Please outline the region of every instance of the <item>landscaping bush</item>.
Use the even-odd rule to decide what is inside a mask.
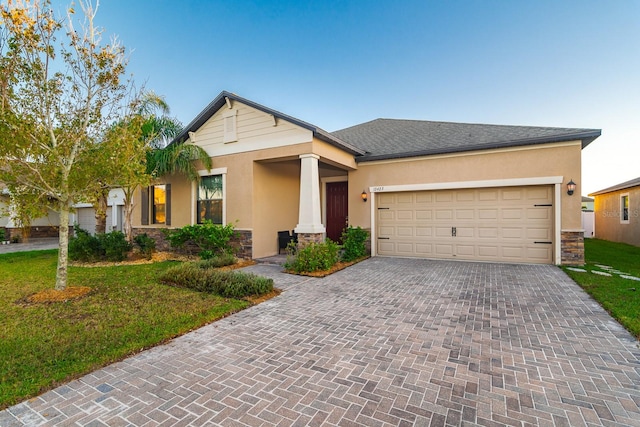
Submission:
[[[140,252],[145,255],[147,259],[151,259],[152,255],[156,248],[156,244],[155,240],[150,237],[145,233],[137,235],[133,239],[135,244],[137,244],[140,249]]]
[[[74,261],[89,262],[93,262],[102,259],[104,253],[100,242],[97,237],[92,236],[89,232],[77,226],[74,229],[74,236],[70,238],[68,255],[70,260]]]
[[[93,262],[102,260],[117,261],[121,261],[125,259],[127,254],[131,249],[131,244],[126,241],[126,237],[122,232],[118,231],[92,236],[89,232],[78,227],[75,227],[75,236],[69,239],[69,257],[72,261]]]
[[[328,238],[324,243],[312,243],[298,250],[294,257],[288,257],[284,267],[297,273],[310,272],[328,270],[338,262],[338,256],[339,246]]]
[[[199,261],[195,263],[201,268],[217,268],[232,265],[236,263],[236,258],[231,254],[222,254],[208,259],[204,259]]]
[[[132,249],[132,245],[126,240],[126,236],[121,231],[113,231],[109,233],[99,234],[96,236],[104,253],[104,258],[109,261],[121,261],[125,259],[128,252]]]
[[[368,237],[368,232],[360,227],[354,227],[350,226],[342,232],[342,238],[343,243],[342,247],[343,251],[341,257],[342,261],[349,262],[368,255],[365,243]]]
[[[233,225],[229,224],[225,226],[214,224],[210,221],[205,221],[203,224],[191,225],[176,229],[171,230],[167,229],[163,230],[169,242],[172,247],[182,248],[189,243],[196,245],[200,250],[199,254],[202,259],[210,259],[217,255],[226,254],[234,254],[234,249],[230,243],[232,238],[236,235]]]
[[[253,274],[233,271],[220,271],[213,268],[203,267],[202,262],[189,262],[172,267],[165,271],[159,278],[161,282],[191,289],[202,292],[213,293],[228,298],[243,298],[248,296],[265,294],[273,290],[273,279],[262,277]]]

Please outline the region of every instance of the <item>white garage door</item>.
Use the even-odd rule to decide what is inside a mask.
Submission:
[[[553,263],[553,186],[514,187],[447,190],[390,193],[377,193],[377,251],[379,255],[392,256],[537,263]]]
[[[81,228],[87,231],[91,234],[95,234],[96,226],[95,210],[92,208],[77,208],[77,222],[80,227]],[[111,207],[107,207],[106,232],[112,231],[112,219],[111,215],[112,209]]]

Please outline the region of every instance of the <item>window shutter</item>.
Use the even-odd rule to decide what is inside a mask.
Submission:
[[[165,187],[165,195],[166,199],[165,203],[165,216],[166,214],[165,220],[165,224],[169,226],[170,224],[171,226],[171,184],[166,184]]]
[[[141,225],[149,225],[149,195],[150,187],[146,187],[141,189]]]

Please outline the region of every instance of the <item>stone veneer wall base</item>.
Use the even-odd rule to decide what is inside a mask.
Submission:
[[[150,237],[156,241],[156,249],[160,251],[170,251],[195,255],[201,250],[196,245],[187,245],[182,249],[172,248],[167,240],[165,235],[161,228],[133,228],[132,231],[133,237],[145,233]],[[236,230],[237,236],[231,240],[231,244],[234,248],[236,257],[243,259],[252,259],[252,230]]]

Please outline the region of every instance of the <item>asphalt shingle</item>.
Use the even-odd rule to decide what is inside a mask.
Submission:
[[[359,162],[384,159],[469,151],[575,140],[582,140],[582,149],[600,135],[601,131],[597,129],[588,129],[499,125],[388,119],[378,119],[331,133],[336,137],[367,152],[364,156],[356,157]]]

